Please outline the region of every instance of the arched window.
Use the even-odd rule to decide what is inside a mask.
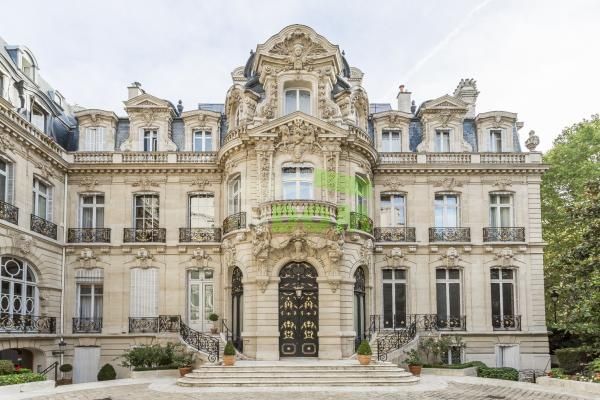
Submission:
[[[38,296],[37,279],[33,270],[27,263],[12,257],[2,256],[0,259],[0,312],[8,314],[9,316],[20,315],[36,315],[38,308]]]

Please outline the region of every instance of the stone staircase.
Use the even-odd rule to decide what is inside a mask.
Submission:
[[[420,379],[391,363],[373,363],[367,366],[362,366],[355,360],[338,360],[334,361],[316,360],[295,360],[293,361],[237,361],[235,366],[229,367],[218,365],[204,365],[182,378],[178,379],[177,384],[181,386],[198,387],[245,387],[324,386],[403,386],[417,383]]]

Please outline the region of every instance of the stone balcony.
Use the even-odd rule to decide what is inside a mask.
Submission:
[[[259,208],[259,219],[260,223],[311,224],[337,224],[337,206],[333,203],[325,201],[313,200],[276,200],[262,203]]]
[[[217,152],[139,152],[75,152],[67,154],[67,160],[72,163],[79,164],[212,164],[216,163],[217,157]]]
[[[399,165],[422,164],[437,164],[454,165],[477,164],[496,165],[541,164],[542,160],[541,153],[481,153],[426,153],[404,152],[381,152],[379,155],[379,165]]]

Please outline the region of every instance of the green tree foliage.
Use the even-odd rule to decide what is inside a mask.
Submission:
[[[544,231],[544,239],[548,244],[545,250],[546,303],[549,325],[553,325],[553,305],[549,295],[554,288],[560,296],[557,303],[558,327],[567,331],[590,337],[598,336],[600,329],[600,255],[599,247],[600,229],[600,118],[596,115],[590,120],[586,120],[565,129],[555,141],[554,146],[544,157],[544,162],[551,165],[551,169],[544,175],[542,183],[542,219]]]

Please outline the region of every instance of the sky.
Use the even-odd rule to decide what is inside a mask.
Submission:
[[[299,23],[309,26],[345,51],[349,63],[365,72],[363,83],[371,102],[389,102],[395,106],[398,86],[403,83],[418,103],[453,92],[461,78],[476,78],[479,92],[477,112],[500,110],[516,112],[525,125],[520,132],[522,143],[530,130],[535,130],[542,140],[538,150],[547,151],[563,128],[600,112],[600,22],[600,0],[507,0],[413,1],[303,0],[299,1],[157,0],[132,1],[36,0],[21,2],[4,0],[1,8],[0,35],[10,44],[28,46],[38,60],[41,75],[73,104],[110,110],[122,115],[127,86],[134,81],[141,82],[147,93],[176,102],[181,98],[186,110],[195,109],[199,102],[223,103],[231,83],[230,71],[246,62],[250,51],[289,24]]]

